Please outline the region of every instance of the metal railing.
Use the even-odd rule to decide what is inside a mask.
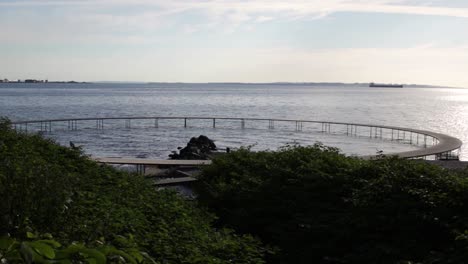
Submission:
[[[368,124],[322,121],[285,119],[253,118],[219,117],[165,117],[157,116],[143,117],[104,117],[74,118],[20,121],[12,122],[12,126],[17,130],[27,132],[33,132],[50,133],[56,130],[77,130],[80,128],[89,128],[102,130],[119,127],[132,128],[132,123],[139,122],[147,122],[142,126],[159,128],[162,125],[171,125],[182,126],[186,128],[194,126],[194,121],[200,122],[204,122],[204,127],[209,126],[213,128],[235,128],[246,129],[248,128],[285,129],[297,131],[313,131],[322,133],[339,134],[354,137],[365,137],[391,141],[418,146],[421,149],[389,154],[404,158],[427,158],[432,157],[435,159],[458,159],[462,142],[457,138],[447,135],[430,131],[399,127]],[[361,158],[371,158],[376,156],[364,156]],[[164,122],[173,122],[169,123],[164,124]]]

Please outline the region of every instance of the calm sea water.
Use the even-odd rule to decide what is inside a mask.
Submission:
[[[244,84],[0,84],[0,115],[15,121],[23,120],[94,117],[145,116],[203,116],[301,119],[364,123],[407,127],[445,133],[459,138],[464,142],[468,142],[468,89],[430,88],[405,88],[401,89],[373,88],[355,85],[272,85]],[[208,124],[193,122],[185,129],[182,124],[174,123],[160,124],[159,129],[143,122],[132,125],[132,129],[126,129],[123,124],[109,124],[103,131],[90,128],[77,131],[56,131],[48,136],[67,146],[69,141],[84,147],[85,151],[95,156],[150,157],[164,158],[179,146],[183,146],[193,136],[204,134],[213,138],[220,147],[235,147],[253,145],[253,149],[275,149],[287,143],[312,144],[317,141],[340,148],[344,153],[360,155],[373,154],[382,149],[386,153],[414,149],[414,146],[364,138],[352,138],[340,135],[327,135],[311,131],[296,132],[289,129],[266,130],[268,124],[257,124],[245,129],[236,129],[234,124],[221,125],[214,129]],[[462,159],[468,160],[468,148],[464,146],[461,153]]]

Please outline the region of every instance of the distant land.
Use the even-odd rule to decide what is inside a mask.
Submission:
[[[286,85],[309,86],[360,86],[358,87],[366,86],[368,87],[371,82],[367,83],[353,83],[331,82],[208,82],[204,83],[202,82],[198,83],[180,82],[141,82],[147,84],[219,84],[230,85],[228,84],[235,85]],[[418,88],[456,88],[454,87],[434,85],[414,84],[401,84],[405,87]],[[105,83],[110,83],[109,81]],[[135,83],[137,82],[132,82]]]
[[[364,86],[368,86],[373,82],[363,83],[354,83],[332,82],[149,82],[127,81],[95,81],[91,82],[67,81],[55,81],[32,79],[16,80],[0,79],[0,83],[60,83],[83,84],[90,84],[94,83],[99,84],[167,84],[171,85],[178,84],[209,84],[232,85],[286,85],[309,86],[357,86],[361,87]],[[401,84],[405,87],[416,88],[459,88],[457,87],[444,86],[436,85],[412,84]]]
[[[66,81],[52,81],[46,80],[30,79],[18,80],[0,79],[0,83],[88,83],[86,82]]]

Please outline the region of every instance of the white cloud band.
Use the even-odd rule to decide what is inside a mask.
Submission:
[[[311,15],[316,17],[338,12],[361,12],[382,13],[405,14],[459,17],[468,18],[468,8],[458,8],[439,6],[430,6],[431,1],[414,3],[414,1],[402,0],[329,0],[325,1],[321,0],[293,0],[289,1],[267,0],[208,0],[204,1],[182,0],[86,0],[65,1],[61,0],[27,1],[11,1],[6,1],[0,2],[0,6],[39,6],[43,5],[50,6],[91,6],[98,7],[122,5],[135,6],[156,6],[166,12],[173,13],[194,9],[204,11],[211,13],[220,14],[227,12],[243,13],[247,15],[261,13],[263,18],[267,13],[273,13],[297,17]]]

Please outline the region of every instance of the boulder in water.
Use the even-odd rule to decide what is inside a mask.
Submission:
[[[168,156],[172,159],[182,159],[191,160],[198,159],[203,160],[210,159],[213,152],[217,150],[217,148],[214,142],[206,136],[201,135],[198,137],[192,137],[188,143],[187,146],[179,150],[179,154],[174,152]]]

